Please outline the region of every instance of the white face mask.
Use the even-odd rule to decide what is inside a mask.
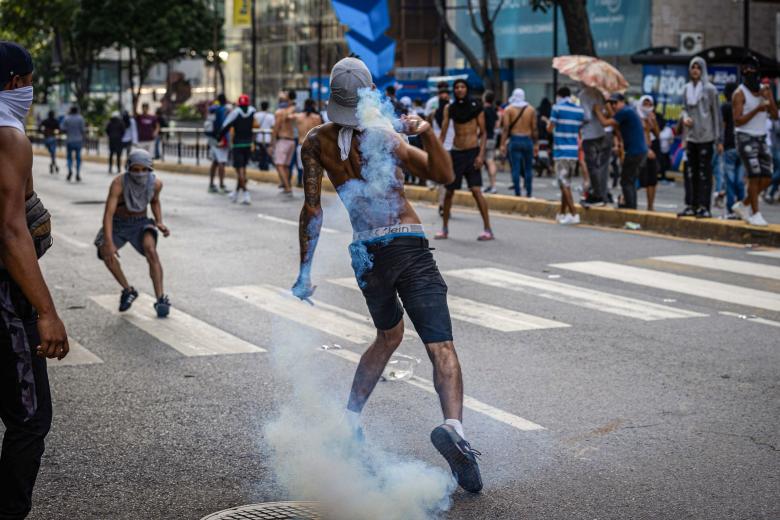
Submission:
[[[24,131],[25,120],[33,101],[33,86],[27,86],[15,89],[0,91],[0,126],[13,126],[19,128]]]

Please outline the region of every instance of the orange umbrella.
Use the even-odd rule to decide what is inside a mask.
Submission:
[[[630,86],[620,72],[610,64],[600,59],[591,56],[571,55],[553,58],[553,67],[563,74],[588,86],[598,88],[606,97],[615,92],[623,92]]]

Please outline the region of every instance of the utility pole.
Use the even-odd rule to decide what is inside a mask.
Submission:
[[[123,88],[122,73],[123,69],[122,64],[122,59],[121,46],[117,46],[117,82],[118,88],[117,92],[118,96],[118,103],[119,111],[121,112],[123,108],[122,105],[122,92]]]
[[[257,64],[257,55],[256,40],[257,36],[256,31],[256,12],[255,8],[256,4],[256,0],[251,0],[251,71],[252,76],[251,81],[252,103],[257,103],[257,74],[256,70]]]
[[[446,37],[444,29],[444,24],[446,23],[447,11],[447,0],[441,0],[442,5],[444,14],[444,19],[440,20],[439,37],[439,48],[440,70],[440,75],[444,76],[446,72],[445,62],[446,60]]]
[[[323,0],[318,0],[318,12],[317,35],[317,71],[316,76],[317,94],[318,108],[321,108],[322,98],[322,43],[323,21]]]
[[[750,0],[743,0],[743,46],[747,52],[750,47]]]
[[[558,11],[559,9],[557,0],[554,0],[553,5],[553,57],[557,57],[559,52],[558,45]],[[553,98],[557,92],[558,86],[558,70],[553,67]]]

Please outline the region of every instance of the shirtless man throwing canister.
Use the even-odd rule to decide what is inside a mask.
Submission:
[[[451,321],[446,299],[447,287],[434,261],[419,218],[405,197],[402,171],[384,159],[391,153],[399,165],[416,176],[444,184],[453,182],[451,160],[428,123],[416,116],[403,116],[404,134],[420,136],[424,150],[411,146],[393,128],[390,120],[366,102],[379,101],[370,73],[362,61],[347,57],[335,64],[330,77],[331,96],[327,112],[331,122],[312,129],[303,144],[305,202],[300,217],[301,266],[299,276],[293,288],[294,295],[307,301],[314,291],[311,281],[311,263],[322,225],[321,184],[325,171],[348,211],[353,229],[353,242],[350,246],[353,268],[377,330],[376,339],[362,356],[355,374],[346,411],[357,433],[360,429],[360,414],[391,356],[404,337],[403,308],[407,311],[433,363],[434,384],[438,392],[445,422],[432,431],[430,439],[449,464],[460,485],[468,491],[477,493],[483,488],[476,453],[465,439],[462,424],[463,389],[461,369],[453,343]]]

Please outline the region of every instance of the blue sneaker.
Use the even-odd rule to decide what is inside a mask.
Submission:
[[[120,298],[119,311],[122,312],[127,311],[131,307],[134,300],[138,298],[138,292],[132,287],[125,289],[123,289]]]
[[[162,295],[157,301],[154,305],[154,309],[156,310],[158,318],[163,318],[167,317],[170,311],[171,304],[167,295]]]
[[[477,460],[481,453],[470,446],[468,442],[459,435],[451,425],[444,424],[435,428],[431,433],[431,441],[448,463],[459,485],[465,490],[472,493],[479,493],[483,487],[481,476]]]

